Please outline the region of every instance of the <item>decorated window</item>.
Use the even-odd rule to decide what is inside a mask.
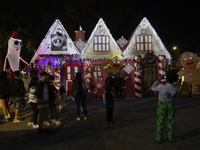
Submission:
[[[136,50],[139,51],[143,51],[152,50],[152,35],[150,34],[141,35],[143,34],[139,35],[136,37]]]
[[[52,69],[52,65],[42,65],[42,71],[44,71],[51,75],[53,74]]]
[[[97,52],[109,52],[110,50],[110,39],[108,35],[104,36],[105,35],[98,35],[94,36],[94,38],[93,45],[94,43],[93,47],[94,45],[94,51]]]
[[[102,78],[102,68],[101,64],[94,64],[93,67],[94,68],[93,75],[94,78]]]
[[[67,66],[66,70],[67,74],[67,80],[73,80],[76,74],[76,73],[80,72],[78,70],[78,66]]]

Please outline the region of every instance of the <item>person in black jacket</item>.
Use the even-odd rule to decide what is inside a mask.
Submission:
[[[111,91],[109,87],[106,87],[105,89],[105,93],[103,95],[103,103],[105,104],[106,114],[106,122],[107,126],[112,126],[113,118],[113,113],[114,105],[113,94],[112,96]]]
[[[119,97],[119,93],[120,91],[121,100],[122,98],[122,78],[120,77],[119,72],[118,72],[115,77],[114,82],[116,92],[117,100]]]
[[[48,130],[44,130],[43,127],[43,122],[44,120],[44,125],[50,125],[50,123],[46,120],[48,120],[49,110],[49,91],[47,83],[47,73],[43,71],[40,74],[41,79],[40,80],[37,85],[36,89],[37,97],[37,104],[39,111],[39,125],[38,132],[40,133],[45,132]]]
[[[107,88],[108,86],[111,90],[113,86],[113,82],[112,73],[109,73],[109,76],[107,77],[105,81],[106,85]]]
[[[6,72],[2,71],[0,73],[0,98],[1,102],[4,115],[4,119],[0,121],[3,122],[8,122],[10,117],[10,110],[8,105],[8,101],[10,96],[9,89],[9,80],[10,79],[6,78]]]
[[[14,105],[15,111],[15,118],[13,122],[15,123],[20,122],[22,121],[20,120],[21,118],[19,114],[20,114],[20,110],[22,105],[22,100],[24,97],[24,85],[22,80],[20,78],[19,80],[20,74],[20,72],[19,71],[15,71],[14,74],[14,78],[10,80],[9,86],[11,99]]]
[[[61,122],[56,119],[58,119],[57,112],[56,108],[55,97],[58,91],[57,90],[54,85],[53,80],[54,82],[54,76],[50,75],[49,76],[49,80],[48,84],[49,92],[49,107],[50,111],[51,121],[57,125],[61,124],[59,123]]]

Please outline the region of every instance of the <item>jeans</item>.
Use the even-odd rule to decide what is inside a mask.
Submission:
[[[83,109],[84,115],[84,116],[88,115],[86,113],[86,109],[84,99],[82,98],[75,98],[76,108],[77,117],[80,117],[80,105],[81,105]]]
[[[11,97],[11,99],[15,109],[21,109],[22,104],[22,100],[21,97]]]
[[[47,121],[48,119],[49,111],[49,107],[48,102],[46,102],[42,99],[38,99],[37,102],[38,106],[37,104],[39,111],[39,128],[41,129],[43,125],[43,121]]]
[[[58,117],[57,116],[56,107],[55,100],[54,99],[50,99],[49,104],[50,114],[52,119],[57,119]]]
[[[38,124],[37,123],[37,120],[39,112],[38,108],[37,107],[37,103],[35,103],[31,102],[30,104],[32,108],[33,112],[33,117],[31,119],[31,123],[33,120],[34,125]]]
[[[119,85],[118,87],[115,87],[116,93],[117,98],[119,98],[119,91],[122,99],[122,89]]]
[[[108,106],[110,107],[106,107],[106,121],[108,122],[112,122],[113,120],[113,112],[114,106]]]

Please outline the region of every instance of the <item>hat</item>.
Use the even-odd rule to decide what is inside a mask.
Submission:
[[[13,31],[13,33],[11,37],[11,38],[19,40],[21,40],[21,38],[19,34],[17,32]]]
[[[44,76],[48,74],[47,73],[43,71],[40,73],[40,76]]]

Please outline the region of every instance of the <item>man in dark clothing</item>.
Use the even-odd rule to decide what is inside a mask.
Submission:
[[[113,115],[114,103],[113,97],[112,95],[109,87],[106,87],[105,89],[105,93],[103,95],[103,103],[105,104],[106,114],[106,118],[107,126],[112,126],[113,119]]]
[[[54,82],[54,77],[51,75],[49,75],[49,80],[48,84],[49,92],[49,106],[51,118],[52,123],[56,123],[54,124],[59,125],[60,123],[61,122],[56,119],[58,119],[56,107],[55,99],[57,92],[57,90],[54,85],[53,80]]]
[[[107,77],[105,81],[106,85],[107,88],[108,86],[111,90],[113,86],[113,82],[112,73],[109,73],[109,76]]]
[[[43,72],[40,73],[41,80],[38,82],[36,90],[37,94],[37,103],[39,111],[39,125],[38,132],[41,133],[45,131],[44,129],[43,131],[43,121],[45,121],[44,123],[45,125],[49,125],[51,124],[47,121],[48,119],[48,115],[49,107],[48,102],[49,104],[49,94],[48,87],[46,82],[47,78],[47,73],[43,71]]]
[[[122,79],[119,75],[119,73],[117,73],[114,80],[115,87],[116,93],[117,98],[119,98],[119,93],[120,91],[121,98],[122,100]]]
[[[13,122],[15,123],[18,122],[22,121],[19,119],[21,119],[20,116],[19,116],[22,103],[22,99],[24,98],[24,85],[22,80],[20,78],[19,80],[20,74],[20,72],[19,71],[15,71],[14,74],[14,78],[11,80],[10,81],[9,86],[11,99],[15,109],[15,118]]]

